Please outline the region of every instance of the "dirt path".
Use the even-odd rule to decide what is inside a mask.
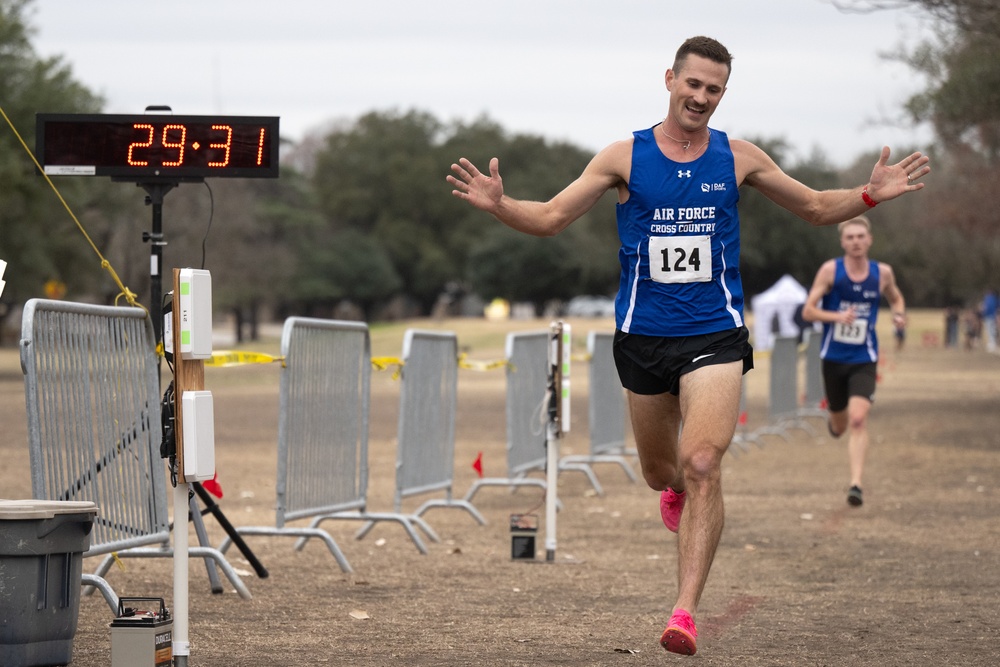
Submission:
[[[443,538],[422,557],[397,525],[379,525],[362,541],[353,540],[353,525],[326,523],[356,570],[343,575],[321,543],[296,553],[289,538],[248,538],[271,574],[262,581],[234,554],[255,599],[244,602],[232,591],[212,596],[201,563],[191,562],[191,667],[334,665],[481,666],[557,665],[635,667],[689,662],[704,665],[881,665],[997,665],[1000,659],[1000,355],[920,347],[917,336],[909,349],[885,362],[871,424],[872,444],[863,509],[846,505],[846,454],[843,443],[831,440],[817,419],[814,434],[796,430],[726,458],[724,477],[727,524],[701,608],[699,654],[691,659],[664,654],[657,644],[676,590],[675,538],[659,524],[656,494],[611,465],[596,468],[606,494],[598,497],[580,473],[563,474],[556,563],[511,561],[507,515],[541,509],[539,492],[486,489],[474,501],[489,523],[481,528],[463,511],[434,509],[425,516]],[[277,368],[211,370],[206,379],[216,398],[217,454],[226,514],[236,525],[273,525],[277,399]],[[476,477],[470,464],[482,450],[486,475],[501,475],[504,465],[503,373],[460,373],[455,495],[462,495]],[[30,497],[22,381],[14,350],[0,350],[1,497]],[[398,385],[386,372],[373,378],[371,509],[391,509]],[[105,667],[110,664],[110,613],[101,598],[83,599],[72,664],[78,667]],[[170,562],[126,561],[126,571],[113,570],[107,577],[119,594],[172,597]],[[749,383],[751,426],[760,424],[766,411],[767,357],[760,354]],[[574,391],[574,429],[563,446],[580,454],[587,449],[585,387]],[[213,544],[221,542],[223,531],[208,518]],[[574,378],[586,378],[582,363]]]

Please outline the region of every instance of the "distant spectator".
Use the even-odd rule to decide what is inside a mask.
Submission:
[[[804,339],[804,334],[806,330],[812,328],[812,324],[804,319],[802,315],[805,303],[804,302],[798,305],[795,310],[793,316],[793,322],[795,323],[797,330],[797,335],[798,343],[801,344]]]
[[[973,350],[977,345],[980,337],[982,326],[982,321],[979,311],[975,308],[968,308],[963,313],[962,318],[964,326],[965,338],[965,350]]]
[[[959,308],[953,305],[946,308],[945,313],[945,347],[950,348],[958,347],[959,341],[959,325],[960,313]]]
[[[993,353],[997,353],[997,330],[998,296],[996,290],[991,288],[986,291],[980,306],[980,313],[985,334],[985,348],[987,352]]]

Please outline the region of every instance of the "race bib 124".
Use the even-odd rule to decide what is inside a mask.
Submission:
[[[655,281],[662,283],[676,283],[709,282],[712,277],[712,263],[711,242],[709,236],[651,236],[649,242],[650,277]]]

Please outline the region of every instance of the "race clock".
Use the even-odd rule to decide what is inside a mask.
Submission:
[[[156,114],[40,114],[36,116],[36,154],[45,174],[52,175],[106,176],[116,180],[143,182],[156,181],[196,181],[212,177],[273,178],[278,176],[279,117],[221,116]]]

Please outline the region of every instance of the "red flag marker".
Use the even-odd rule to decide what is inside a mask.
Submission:
[[[479,452],[477,457],[472,465],[473,469],[477,472],[478,475],[481,479],[483,477],[482,456],[482,452]]]
[[[223,491],[218,481],[217,470],[212,480],[206,480],[202,485],[206,490],[219,499],[223,498]]]

